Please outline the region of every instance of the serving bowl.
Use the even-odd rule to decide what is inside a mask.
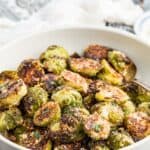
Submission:
[[[37,58],[42,51],[46,49],[50,45],[54,44],[61,45],[67,49],[70,54],[74,52],[82,53],[83,48],[90,44],[100,44],[111,47],[114,49],[117,49],[126,53],[135,63],[137,67],[137,73],[136,78],[145,84],[150,85],[150,47],[136,38],[135,36],[124,31],[120,31],[116,29],[109,28],[103,27],[102,28],[96,27],[67,27],[57,28],[57,27],[46,32],[42,32],[37,34],[31,35],[22,39],[15,41],[0,49],[0,71],[10,69],[15,69],[21,61],[27,58]],[[0,150],[27,150],[27,149],[12,142],[8,140],[0,134]],[[123,150],[149,150],[150,144],[150,137],[148,137],[134,144],[122,149]]]

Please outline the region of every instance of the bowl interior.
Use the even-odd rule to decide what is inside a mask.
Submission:
[[[56,29],[43,33],[42,33],[25,38],[17,42],[17,41],[12,43],[7,46],[0,49],[0,71],[3,70],[12,69],[16,69],[20,62],[25,59],[32,58],[38,58],[41,53],[42,52],[50,45],[57,45],[55,44],[61,45],[66,48],[69,52],[70,54],[74,52],[82,53],[84,48],[88,46],[90,44],[100,44],[114,48],[124,52],[134,61],[137,67],[138,72],[136,78],[145,83],[149,85],[150,85],[150,47],[139,41],[133,36],[124,32],[120,32],[110,29],[102,28],[100,29],[92,27],[88,28],[89,27],[85,28],[79,27],[81,28],[72,28]]]

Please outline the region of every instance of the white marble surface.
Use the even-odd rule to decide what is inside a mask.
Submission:
[[[54,26],[69,25],[95,25],[99,26],[104,25],[106,21],[114,23],[119,23],[127,25],[132,26],[137,18],[144,12],[139,5],[135,5],[132,0],[91,0],[93,1],[85,0],[0,0],[0,46],[4,45],[13,40],[29,34],[35,32],[41,31],[42,30],[46,30]]]

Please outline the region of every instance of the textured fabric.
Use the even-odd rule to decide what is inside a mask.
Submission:
[[[127,30],[133,32],[132,26],[136,20],[143,12],[142,8],[136,4],[141,1],[133,0],[137,3],[135,3],[131,0],[74,0],[0,0],[0,47],[8,42],[21,37],[29,34],[33,32],[38,32],[42,30],[46,30],[54,26],[69,25],[95,25],[100,26],[102,25],[111,26]]]

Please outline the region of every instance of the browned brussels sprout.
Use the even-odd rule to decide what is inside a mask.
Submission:
[[[106,144],[105,142],[101,141],[90,141],[89,145],[89,149],[92,150],[110,150],[110,149]]]
[[[10,108],[9,110],[2,112],[0,112],[0,131],[3,132],[7,130],[9,130],[13,129],[17,126],[22,124],[23,122],[22,114],[21,113],[19,109],[15,107]]]
[[[135,106],[135,105],[132,101],[128,100],[126,101],[125,102],[121,104],[121,106],[124,112],[125,116],[127,116],[132,113],[134,113],[136,109]]]
[[[69,116],[69,114],[76,118],[80,121],[81,121],[82,125],[83,123],[87,118],[90,114],[88,110],[83,107],[75,107],[69,106],[65,108],[63,113],[66,114],[68,114]]]
[[[137,104],[144,102],[150,102],[150,89],[144,85],[139,82],[135,80],[123,86],[123,90],[126,91],[131,98],[133,102],[135,102]]]
[[[66,106],[70,106],[68,105],[75,106],[81,106],[82,104],[82,97],[80,93],[76,90],[70,87],[63,87],[61,88],[52,94],[51,99],[58,103],[62,108]]]
[[[69,58],[69,54],[68,53],[63,47],[55,45],[51,45],[53,46],[49,46],[45,52],[41,54],[40,59],[42,61],[47,60],[54,57],[68,59]]]
[[[137,111],[141,111],[147,113],[150,117],[150,102],[144,102],[140,104],[137,109],[139,110]]]
[[[112,125],[113,126],[117,126],[122,124],[124,119],[124,113],[121,108],[120,106],[113,102],[102,102],[104,103],[99,103],[93,106],[91,110],[92,110],[93,113],[96,112],[103,118],[110,122]]]
[[[97,80],[96,83],[96,89],[97,91],[95,95],[96,100],[101,102],[102,101],[114,101],[118,104],[121,104],[130,99],[128,95],[123,90],[116,86],[113,86],[104,82],[100,80]]]
[[[87,110],[79,109],[81,111],[77,112],[76,108],[73,108],[72,112],[70,113],[68,113],[70,109],[65,110],[65,113],[62,115],[61,120],[60,122],[56,122],[51,124],[50,127],[51,138],[55,141],[58,141],[62,143],[67,143],[81,141],[84,137],[85,135],[83,131],[83,121],[86,117],[88,114]],[[77,113],[82,115],[81,117],[77,115]]]
[[[51,122],[55,122],[59,120],[61,117],[61,111],[59,106],[58,103],[50,101],[51,102],[48,102],[45,104],[35,112],[34,116],[33,121],[36,126],[46,126],[50,124]]]
[[[40,84],[41,86],[42,87],[50,94],[53,92],[58,85],[57,80],[58,80],[58,76],[54,74],[50,73],[45,75],[44,75]]]
[[[69,65],[72,71],[73,70],[75,72],[79,73],[86,76],[93,77],[91,76],[96,76],[96,74],[100,71],[101,67],[100,63],[97,61],[87,58],[71,58],[69,62]]]
[[[55,74],[60,74],[65,68],[66,70],[67,65],[66,60],[63,58],[56,57],[52,57],[52,58],[47,59],[49,60],[44,60],[43,63],[43,67],[49,72],[51,72]]]
[[[109,48],[99,45],[88,45],[90,46],[86,48],[84,54],[85,57],[94,59],[98,60],[102,59],[107,58],[108,53],[109,49]]]
[[[101,117],[98,113],[93,113],[95,114],[90,115],[86,120],[84,123],[84,130],[86,134],[94,140],[102,140],[107,139],[110,133],[110,123],[106,120]]]
[[[18,80],[13,80],[5,81],[0,83],[0,107],[4,107],[2,108],[8,107],[17,106],[19,105],[21,100],[27,93],[27,88],[22,79],[16,79]]]
[[[33,119],[28,117],[24,117],[23,120],[22,124],[18,124],[20,125],[16,127],[13,132],[16,138],[18,138],[19,135],[25,132],[30,132],[34,130],[35,130],[35,125],[34,127]]]
[[[61,74],[59,81],[60,85],[61,84],[67,85],[76,89],[80,92],[82,92],[86,93],[88,89],[88,83],[85,78],[76,73],[72,72],[68,70],[64,70]]]
[[[46,91],[42,88],[40,86],[36,85],[37,86],[31,87],[29,88],[28,91],[27,95],[23,98],[22,103],[23,108],[25,111],[29,116],[33,116],[35,112],[40,106],[48,101],[48,95]]]
[[[49,139],[45,145],[44,145],[42,150],[52,150],[52,143]]]
[[[23,80],[27,85],[32,86],[37,84],[41,81],[41,77],[42,78],[44,74],[44,70],[43,70],[39,60],[33,59],[27,59],[29,60],[24,60],[20,65],[18,68],[18,73],[19,77],[23,79]]]
[[[47,143],[48,145],[49,140],[50,142],[48,135],[49,137],[49,133],[48,130],[45,129],[41,130],[36,129],[36,130],[29,132],[23,132],[23,133],[18,135],[18,139],[17,143],[21,145],[26,147],[27,148],[34,150],[46,150],[44,149],[46,145]]]
[[[59,143],[54,145],[54,150],[85,150],[83,149],[82,148],[82,147],[81,143],[77,142],[73,143],[67,144],[59,144]]]
[[[134,79],[136,72],[136,67],[134,63],[123,53],[119,51],[113,50],[114,51],[109,51],[108,55],[108,59],[111,64],[119,73],[123,75],[126,81],[128,82]]]
[[[129,133],[122,129],[117,130],[119,131],[112,131],[109,138],[109,143],[110,147],[114,150],[117,150],[130,145],[134,143],[133,139],[132,138],[129,134]]]
[[[131,135],[136,139],[138,139],[138,140],[143,138],[149,135],[150,135],[150,118],[146,113],[142,112],[137,112],[133,113],[129,115],[128,116],[126,119],[126,126]]]
[[[123,83],[123,76],[117,72],[117,71],[113,69],[109,63],[104,59],[101,61],[101,66],[102,68],[98,74],[97,76],[98,78],[103,80],[111,84],[116,85],[122,85]]]
[[[85,107],[86,107],[89,111],[91,107],[96,103],[95,96],[96,95],[89,93],[91,94],[86,95],[83,99],[83,103]]]
[[[12,80],[17,80],[19,78],[17,72],[18,71],[9,70],[7,70],[0,73],[0,83]]]

